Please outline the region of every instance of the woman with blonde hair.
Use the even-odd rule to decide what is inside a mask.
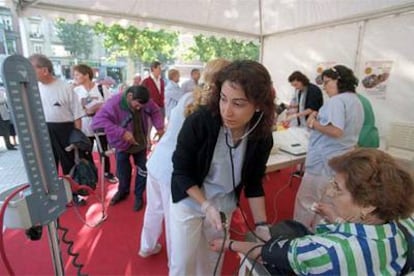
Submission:
[[[139,255],[144,258],[160,252],[161,246],[158,241],[162,232],[162,223],[165,219],[167,254],[169,258],[170,237],[168,229],[169,213],[169,208],[171,192],[172,155],[176,145],[177,137],[185,118],[198,109],[200,105],[205,105],[210,97],[216,74],[222,69],[231,63],[224,59],[216,59],[207,63],[203,73],[203,77],[205,83],[202,88],[196,87],[193,93],[186,93],[179,101],[176,107],[172,109],[169,124],[167,130],[161,140],[159,141],[147,163],[147,206],[145,212],[140,245]]]

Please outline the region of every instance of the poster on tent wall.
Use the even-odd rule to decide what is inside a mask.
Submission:
[[[386,99],[387,82],[389,78],[393,62],[391,61],[366,61],[364,69],[364,75],[361,82],[366,91],[367,95],[380,99]]]
[[[316,70],[316,74],[315,83],[320,86],[321,89],[323,85],[322,75],[321,77],[321,75],[324,70],[331,68],[335,65],[338,64],[334,61],[325,61],[327,62],[322,62],[318,64],[317,63]]]

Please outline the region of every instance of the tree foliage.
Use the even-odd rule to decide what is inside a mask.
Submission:
[[[189,52],[186,58],[189,59],[198,59],[203,62],[207,62],[212,59],[220,57],[229,59],[230,60],[245,59],[258,60],[260,51],[259,46],[252,42],[248,42],[236,41],[235,39],[217,38],[214,36],[207,37],[203,35],[194,36],[195,46],[189,48]]]
[[[60,18],[55,21],[55,26],[58,38],[61,40],[66,51],[70,52],[73,57],[82,57],[88,59],[92,52],[93,46],[93,36],[94,34],[91,26],[87,25],[80,20],[74,23],[69,23],[65,21],[65,19]]]
[[[163,30],[154,31],[147,28],[140,30],[133,26],[123,27],[118,24],[107,26],[102,23],[98,23],[93,27],[96,34],[102,35],[104,46],[111,55],[112,58],[121,57],[128,57],[137,59],[146,64],[150,63],[157,60],[164,64],[173,63],[175,56],[175,50],[178,44],[178,33],[174,32],[170,32]]]

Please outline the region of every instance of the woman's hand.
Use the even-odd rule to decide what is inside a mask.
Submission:
[[[306,123],[308,127],[312,129],[314,126],[314,122],[316,121],[317,115],[318,113],[314,111],[315,112],[310,113],[308,116],[307,121]]]
[[[338,216],[332,205],[330,204],[319,202],[320,203],[316,203],[313,207],[314,211],[325,219],[327,222],[332,223],[336,221],[338,217]]]
[[[265,225],[258,225],[260,226],[256,226],[255,231],[254,230],[255,234],[261,239],[256,238],[257,242],[265,242],[271,239],[271,235],[269,226]]]
[[[223,243],[223,239],[216,239],[209,242],[209,249],[216,252],[220,252],[222,248]],[[227,250],[229,241],[227,239],[225,242],[224,248]]]
[[[218,210],[208,201],[207,200],[202,204],[201,209],[206,216],[206,218],[210,224],[214,226],[214,228],[218,231],[222,231],[223,227],[220,214]]]
[[[85,110],[86,114],[90,115],[94,115],[103,105],[103,103],[97,103],[91,107],[87,108],[85,108]]]
[[[286,117],[285,121],[290,121],[297,118],[298,117],[299,117],[298,113],[293,113],[295,114],[291,114]]]

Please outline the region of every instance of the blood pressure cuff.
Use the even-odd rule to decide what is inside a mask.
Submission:
[[[279,223],[271,227],[270,230],[272,238],[262,247],[261,255],[264,265],[271,275],[277,275],[288,275],[286,274],[294,275],[294,272],[291,267],[288,258],[288,253],[289,249],[290,241],[296,238],[302,237],[309,234],[312,234],[305,226],[298,222],[291,220],[287,220]]]

